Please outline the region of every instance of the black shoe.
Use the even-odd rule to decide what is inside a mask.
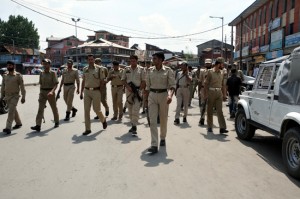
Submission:
[[[94,117],[95,121],[96,120],[100,118],[97,116]]]
[[[145,114],[147,112],[143,111],[142,110],[141,114]]]
[[[22,127],[22,124],[16,124],[16,125],[11,128],[13,129],[18,129]]]
[[[126,111],[126,107],[123,108],[123,113],[127,112]]]
[[[137,127],[136,126],[132,126],[132,128],[128,131],[130,132],[134,135],[138,134],[137,133]]]
[[[163,138],[160,142],[160,146],[165,146],[166,144],[165,140]]]
[[[228,133],[228,130],[223,128],[220,128],[220,134],[227,133]]]
[[[147,150],[147,151],[152,154],[154,154],[158,152],[158,147],[152,146]]]
[[[183,119],[183,122],[187,122],[187,120],[185,116]]]
[[[202,119],[204,118],[200,119],[199,123],[202,127],[204,124],[204,119]]]
[[[70,119],[70,112],[67,111],[66,113],[66,117],[65,117],[64,121],[69,121]]]
[[[38,125],[31,127],[31,129],[36,131],[39,132],[40,132],[41,128],[39,125]]]
[[[76,112],[79,111],[77,109],[73,107],[72,110],[72,117],[75,117],[76,116]]]
[[[117,117],[113,116],[115,117],[111,118],[111,120],[117,120]]]
[[[231,119],[235,118],[235,114],[231,114],[230,117]]]
[[[179,119],[175,119],[174,121],[174,125],[178,125],[180,123]]]
[[[91,130],[87,130],[81,135],[87,135],[91,133]]]
[[[54,128],[60,127],[59,126],[59,122],[55,122]]]
[[[109,115],[109,111],[107,111],[109,110],[105,111],[105,115],[108,116]]]
[[[4,131],[2,132],[5,132],[7,134],[11,134],[11,130],[6,128],[2,130]]]
[[[212,131],[213,133],[212,128],[207,128],[207,132],[212,133]]]
[[[103,125],[103,129],[106,129],[107,128],[107,124],[106,120],[101,124]]]

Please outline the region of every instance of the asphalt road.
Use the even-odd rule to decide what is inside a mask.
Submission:
[[[79,110],[78,115],[68,122],[64,122],[65,112],[65,106],[62,97],[58,102],[61,124],[59,128],[54,129],[53,117],[49,105],[45,111],[46,123],[42,125],[42,130],[39,134],[31,131],[30,126],[35,126],[35,117],[37,112],[38,86],[27,86],[27,102],[23,105],[19,104],[18,108],[23,124],[21,129],[14,130],[10,137],[0,132],[0,199],[42,199],[61,199],[128,198],[132,199],[175,198],[235,198],[264,199],[268,198],[277,199],[287,198],[291,199],[300,197],[300,182],[290,177],[285,171],[281,157],[281,141],[261,131],[257,131],[256,136],[251,142],[240,141],[237,137],[234,128],[234,121],[229,119],[228,108],[224,106],[224,111],[229,131],[229,135],[220,135],[216,116],[214,119],[215,127],[213,133],[206,133],[206,127],[198,127],[199,115],[198,100],[194,99],[187,118],[188,123],[175,126],[173,122],[175,113],[176,99],[174,97],[169,110],[168,132],[166,142],[166,147],[161,147],[158,154],[152,156],[145,153],[150,144],[150,132],[145,115],[141,115],[138,127],[138,136],[134,137],[127,133],[130,127],[127,112],[122,122],[109,121],[112,116],[112,108],[108,120],[108,127],[105,131],[97,120],[92,122],[92,134],[88,136],[82,136],[84,128],[83,102],[76,95],[74,103]],[[0,124],[4,129],[7,115],[0,115]],[[110,86],[108,92],[108,101],[111,106]],[[91,113],[92,118],[96,115]]]

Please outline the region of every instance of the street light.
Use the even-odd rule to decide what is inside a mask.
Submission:
[[[224,21],[224,17],[222,17],[210,16],[210,18],[218,18],[222,20],[222,37],[221,50],[221,55],[223,58],[223,28],[224,24],[223,26]]]
[[[78,39],[77,36],[77,22],[81,21],[80,20],[80,18],[74,19],[76,18],[72,18],[72,21],[75,22],[75,33],[76,39]],[[78,51],[77,53],[78,49],[77,50],[78,46],[78,42],[77,40],[76,47],[76,56],[77,70],[79,68],[78,57]]]

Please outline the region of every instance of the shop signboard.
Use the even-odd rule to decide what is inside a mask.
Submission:
[[[266,60],[268,60],[283,56],[283,50],[278,50],[280,51],[276,51],[268,52],[266,55]]]
[[[261,46],[260,48],[260,52],[268,52],[269,50],[269,45],[264,45],[266,46]]]
[[[281,49],[282,48],[283,36],[283,29],[281,29],[277,31],[271,33],[271,40],[270,47],[270,51],[277,49]]]
[[[300,32],[290,35],[286,36],[285,39],[285,47],[289,47],[297,45],[300,45]]]

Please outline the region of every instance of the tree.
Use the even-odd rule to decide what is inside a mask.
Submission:
[[[39,46],[39,37],[37,29],[34,25],[32,21],[28,21],[28,19],[21,16],[20,15],[16,16],[10,15],[8,21],[6,22],[0,19],[0,44],[10,45],[14,42],[15,46],[17,47],[32,48],[36,48],[36,50]]]

